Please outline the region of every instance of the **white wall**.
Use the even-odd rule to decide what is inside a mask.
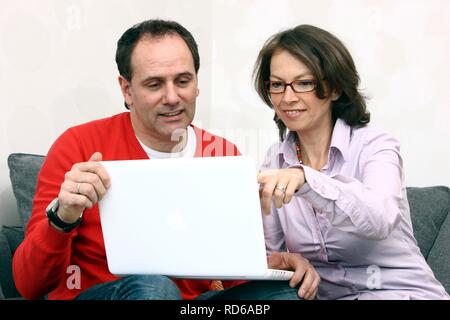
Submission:
[[[344,41],[353,55],[362,80],[362,88],[371,98],[369,105],[373,123],[392,133],[401,141],[407,184],[413,186],[450,185],[449,119],[450,115],[450,65],[447,60],[450,55],[450,0],[319,0],[313,1],[291,0],[211,0],[182,1],[138,0],[130,1],[108,0],[15,0],[0,0],[0,88],[2,96],[0,107],[0,224],[17,222],[13,216],[15,205],[11,192],[6,160],[11,151],[45,154],[55,138],[69,126],[123,111],[114,58],[116,41],[125,30],[134,23],[153,17],[170,18],[184,24],[196,37],[201,53],[200,88],[196,124],[226,136],[237,143],[241,151],[252,156],[260,163],[267,148],[277,137],[271,111],[259,101],[253,89],[251,75],[254,61],[264,41],[275,32],[302,23],[313,24],[331,31]]]

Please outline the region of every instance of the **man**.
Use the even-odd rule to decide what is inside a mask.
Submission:
[[[191,34],[178,23],[158,20],[143,21],[126,31],[118,42],[116,60],[120,74],[119,82],[128,111],[112,117],[91,122],[69,129],[59,137],[49,151],[39,176],[32,214],[27,230],[25,239],[15,254],[13,266],[16,286],[24,297],[33,299],[46,295],[51,299],[92,298],[96,299],[109,298],[122,299],[126,296],[109,297],[112,288],[121,288],[124,293],[131,293],[131,299],[153,298],[158,299],[179,298],[192,298],[213,288],[217,283],[204,280],[171,280],[164,277],[131,277],[119,279],[108,271],[97,203],[111,184],[108,174],[98,161],[107,160],[181,157],[238,155],[238,149],[226,140],[191,125],[195,113],[196,99],[199,93],[197,75],[200,63],[197,45]],[[147,287],[141,294],[132,291],[140,287]],[[72,280],[77,271],[80,277],[78,284]]]
[[[51,299],[191,299],[203,294],[200,298],[209,298],[213,296],[226,299],[241,297],[252,299],[269,297],[253,293],[268,292],[274,298],[273,285],[279,290],[279,283],[268,283],[251,282],[230,289],[230,294],[217,294],[216,289],[221,289],[221,283],[216,281],[171,279],[159,275],[116,277],[108,271],[105,249],[100,224],[98,202],[113,183],[99,161],[106,160],[145,159],[177,157],[234,156],[239,154],[236,146],[222,138],[191,125],[195,112],[196,99],[199,94],[197,76],[200,64],[197,45],[190,32],[176,22],[158,20],[149,20],[136,25],[125,32],[119,40],[116,53],[116,60],[120,74],[119,82],[128,112],[80,125],[69,129],[58,138],[49,151],[38,178],[31,219],[27,227],[25,239],[15,253],[13,264],[14,277],[18,290],[25,298],[34,299],[47,295]],[[296,286],[305,275],[316,275],[310,264],[300,259],[287,263],[277,255],[268,263],[271,268],[281,267],[296,270],[290,286]],[[224,287],[232,287],[239,282],[224,282]],[[280,298],[290,288],[281,288]]]

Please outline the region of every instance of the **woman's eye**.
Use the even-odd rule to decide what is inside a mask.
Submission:
[[[302,86],[306,86],[308,87],[313,85],[314,83],[313,81],[307,80],[301,80],[303,81],[299,81],[298,84]]]
[[[271,82],[271,87],[275,89],[278,89],[283,87],[283,83],[281,82]]]

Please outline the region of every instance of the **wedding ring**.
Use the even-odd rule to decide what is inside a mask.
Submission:
[[[279,190],[284,193],[285,193],[286,187],[280,184],[279,184],[274,188],[278,190]]]
[[[77,194],[80,194],[80,183],[78,183],[77,186]]]

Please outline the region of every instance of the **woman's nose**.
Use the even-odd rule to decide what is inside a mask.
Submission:
[[[286,103],[290,103],[294,101],[298,101],[299,99],[297,95],[293,89],[292,89],[291,85],[287,85],[283,94],[282,101]]]

